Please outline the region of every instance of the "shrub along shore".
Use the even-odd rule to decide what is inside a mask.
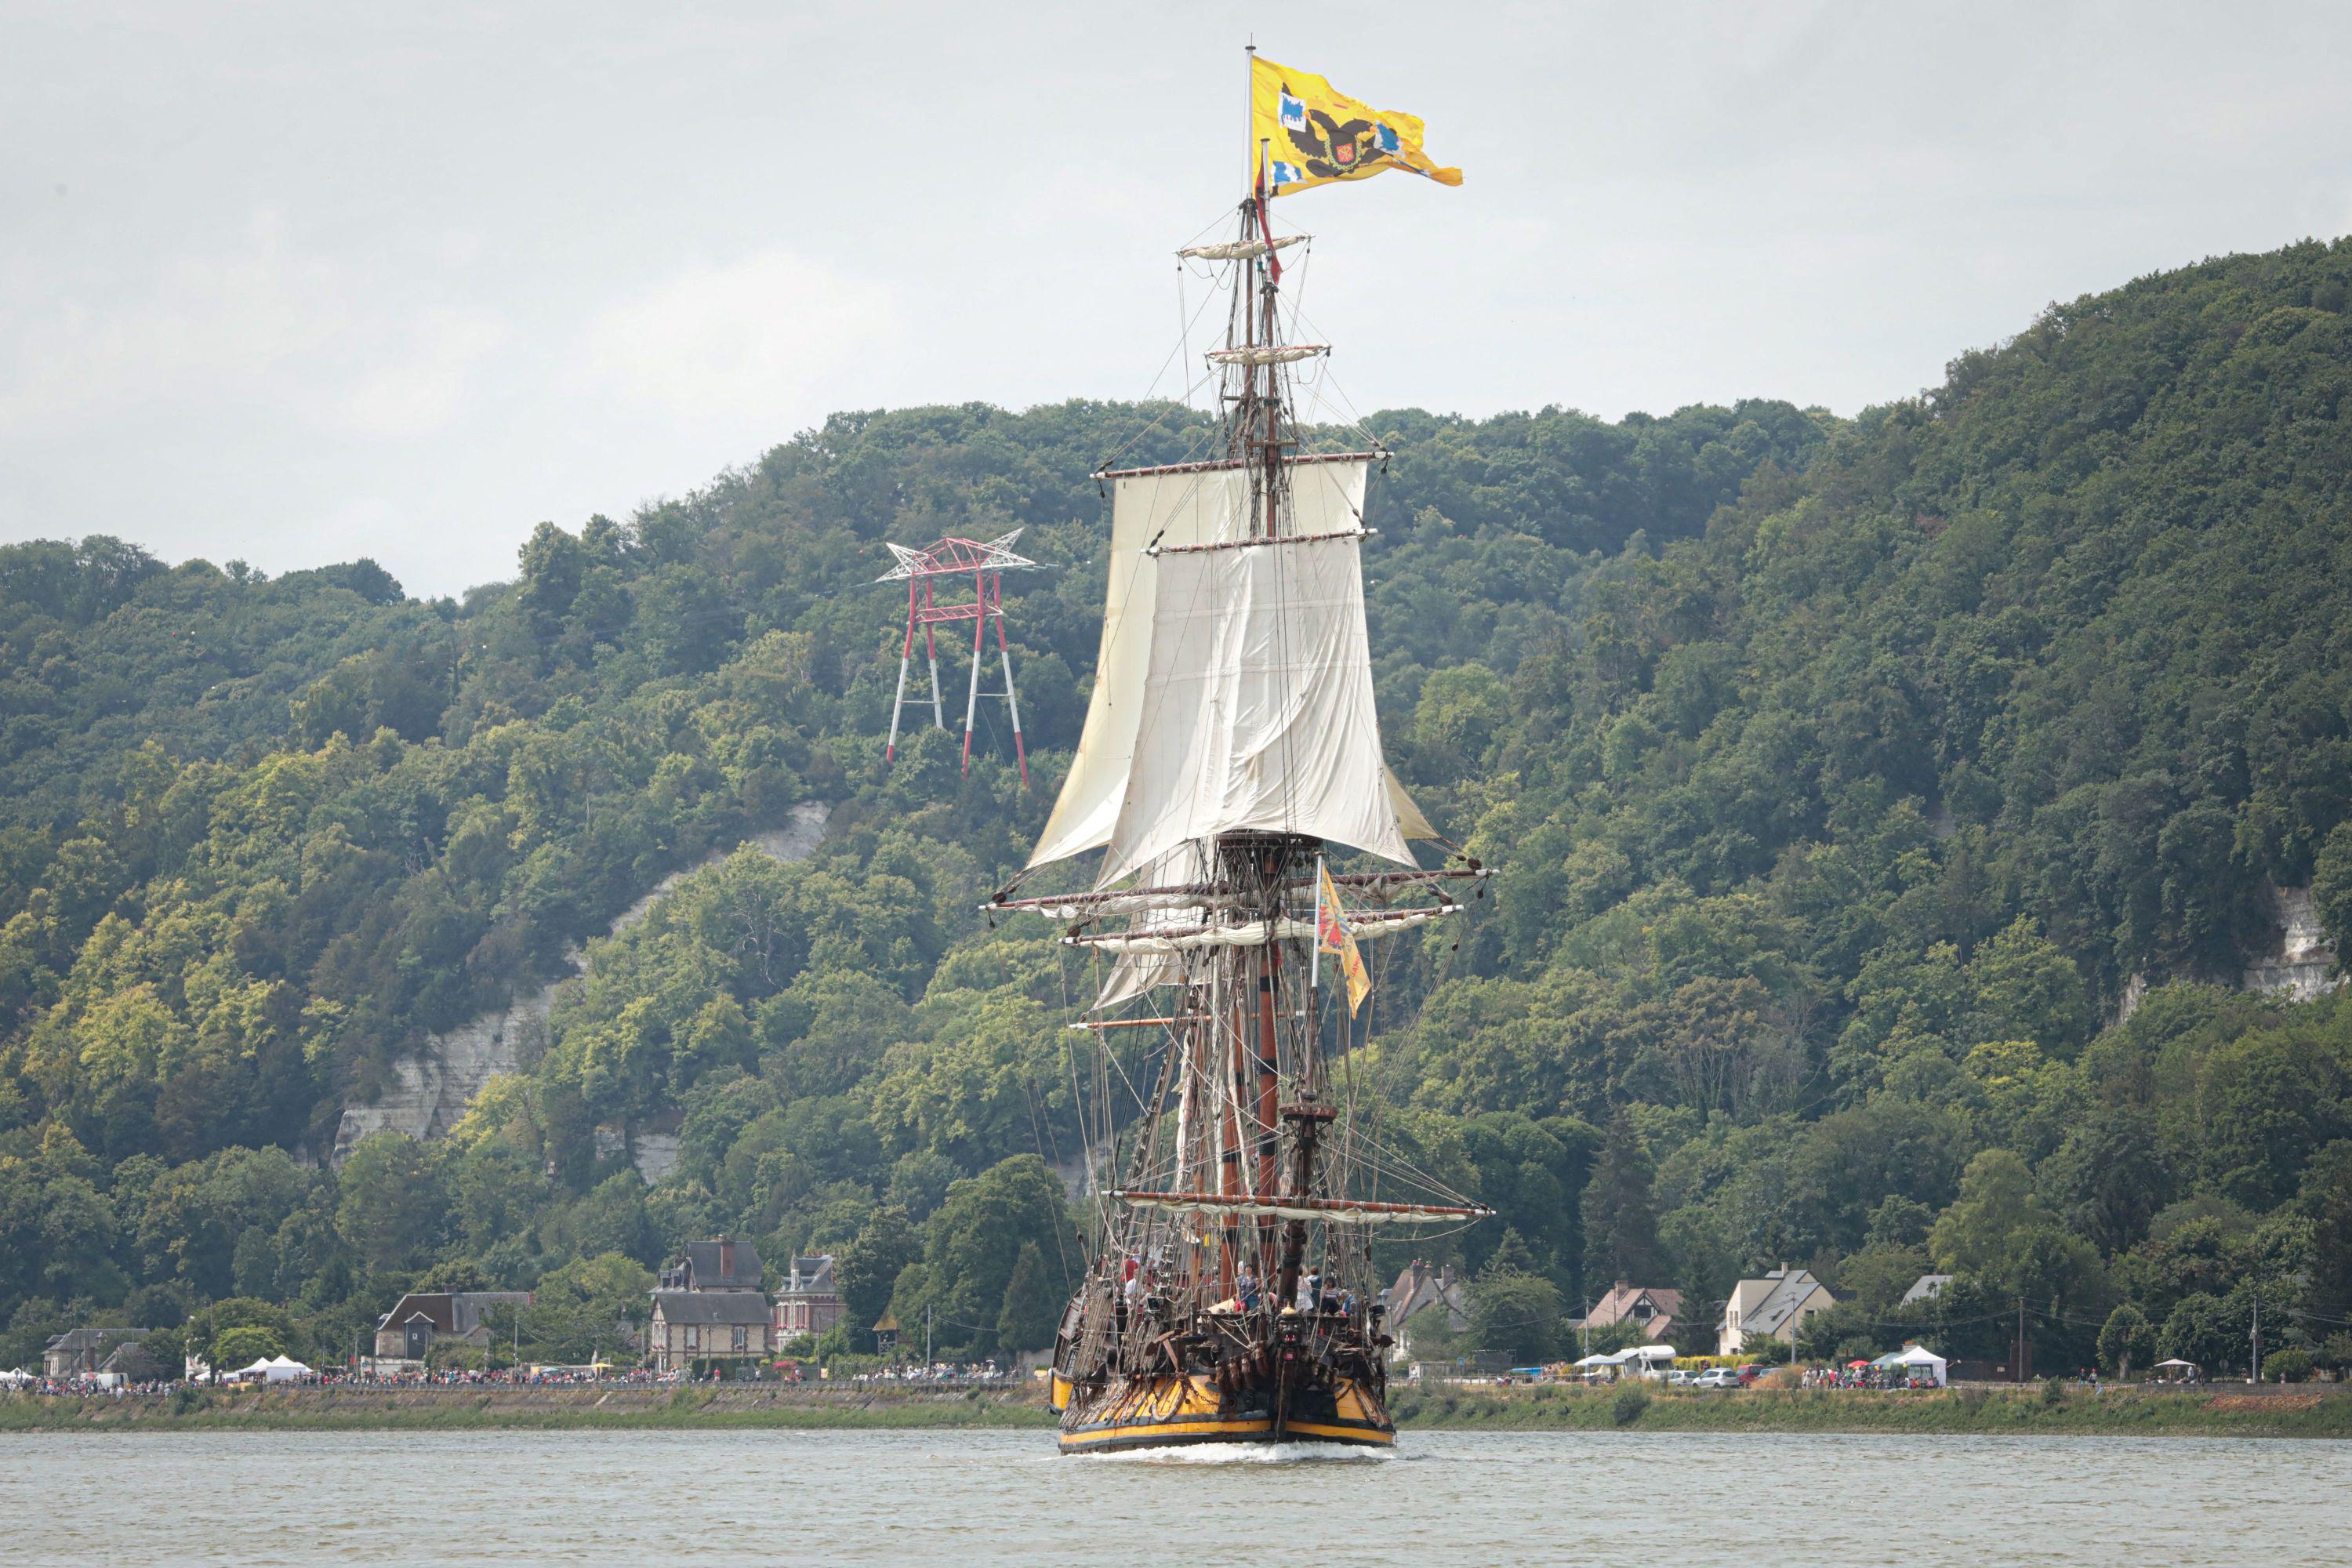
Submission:
[[[2061,1391],[1958,1388],[1942,1392],[1774,1391],[1651,1394],[1645,1389],[1542,1387],[1397,1389],[1392,1403],[1400,1426],[1409,1430],[1764,1432],[2077,1436],[2352,1436],[2352,1387],[2253,1394],[2230,1389]],[[586,1428],[970,1429],[1051,1427],[1055,1418],[1034,1391],[935,1392],[756,1387],[675,1390],[459,1387],[387,1390],[185,1391],[164,1396],[0,1399],[0,1432],[116,1430],[248,1430]]]

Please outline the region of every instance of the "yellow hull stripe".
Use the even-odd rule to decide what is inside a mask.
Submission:
[[[1396,1441],[1394,1432],[1368,1427],[1335,1426],[1293,1421],[1288,1424],[1286,1430],[1290,1433],[1317,1436],[1338,1438],[1365,1443],[1391,1445]]]
[[[1064,1434],[1060,1440],[1064,1446],[1078,1446],[1095,1442],[1142,1436],[1214,1435],[1223,1434],[1242,1435],[1269,1432],[1273,1424],[1268,1420],[1251,1421],[1138,1422],[1091,1432]]]

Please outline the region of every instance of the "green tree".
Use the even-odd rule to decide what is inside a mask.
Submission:
[[[434,1246],[441,1233],[447,1207],[434,1152],[399,1133],[387,1131],[371,1134],[354,1144],[341,1169],[336,1218],[339,1233],[365,1264],[381,1270],[400,1268]]]
[[[1562,1303],[1558,1287],[1540,1276],[1520,1270],[1489,1265],[1471,1288],[1470,1341],[1480,1353],[1510,1357],[1514,1363],[1533,1363],[1554,1359],[1559,1353]]]
[[[997,1349],[1004,1354],[1016,1354],[1045,1349],[1053,1343],[1063,1305],[1054,1288],[1035,1241],[1023,1243],[1006,1288],[1003,1304],[995,1325]]]
[[[1993,1148],[1977,1154],[1963,1173],[1959,1195],[1937,1221],[1928,1237],[1930,1252],[1940,1269],[1989,1282],[2005,1282],[2012,1278],[2014,1243],[2021,1231],[2051,1224],[2051,1217],[2032,1192],[2032,1173],[2022,1159],[2011,1151]]]
[[[1609,1120],[1580,1208],[1585,1245],[1583,1279],[1588,1293],[1607,1289],[1608,1282],[1622,1279],[1641,1283],[1660,1272],[1661,1260],[1651,1162],[1629,1118],[1622,1109]]]
[[[923,1257],[923,1240],[909,1222],[906,1210],[891,1203],[877,1206],[854,1239],[835,1258],[835,1282],[844,1299],[845,1317],[852,1347],[863,1352],[872,1348],[872,1327],[887,1309],[901,1271]]]
[[[997,1327],[1015,1263],[1024,1244],[1036,1246],[1040,1258],[1059,1258],[1069,1243],[1063,1185],[1036,1155],[1009,1157],[973,1178],[956,1183],[925,1227],[922,1260],[901,1275],[891,1308],[903,1324],[921,1321],[927,1309],[934,1314],[941,1344],[982,1355],[995,1352]],[[1049,1271],[1048,1296],[1066,1294],[1067,1281]]]
[[[282,1354],[285,1347],[277,1333],[268,1328],[257,1325],[244,1325],[223,1330],[212,1340],[211,1350],[216,1370],[224,1373]]]
[[[2097,1348],[2100,1363],[2117,1378],[2128,1380],[2134,1368],[2152,1365],[2157,1334],[2146,1317],[2133,1303],[2126,1302],[2116,1307],[2099,1331]]]

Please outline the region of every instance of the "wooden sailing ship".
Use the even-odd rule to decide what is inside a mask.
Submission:
[[[1372,1269],[1371,1237],[1383,1225],[1470,1222],[1489,1212],[1416,1177],[1381,1147],[1374,1099],[1350,1070],[1358,1025],[1348,995],[1333,993],[1318,929],[1337,942],[1400,933],[1452,913],[1489,872],[1462,856],[1445,868],[1422,869],[1408,841],[1436,837],[1384,763],[1373,694],[1360,557],[1366,488],[1383,450],[1315,451],[1294,414],[1293,368],[1326,351],[1282,335],[1278,252],[1301,237],[1270,233],[1263,195],[1243,203],[1237,237],[1181,254],[1230,270],[1228,330],[1207,357],[1222,383],[1222,446],[1194,462],[1102,471],[1113,501],[1108,583],[1097,677],[1080,746],[1030,869],[1102,850],[1090,891],[996,900],[1064,923],[1063,942],[1099,958],[1100,987],[1076,1028],[1130,1089],[1128,1122],[1107,1142],[1086,1272],[1061,1320],[1050,1380],[1066,1453],[1213,1443],[1393,1444],[1385,1391],[1391,1335]],[[1356,853],[1384,866],[1326,879],[1326,856]]]

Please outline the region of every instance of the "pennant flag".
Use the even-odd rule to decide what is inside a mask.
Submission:
[[[1318,865],[1317,915],[1317,939],[1318,950],[1337,954],[1346,978],[1351,1018],[1371,988],[1367,970],[1327,868]]]
[[[1254,175],[1267,196],[1286,195],[1328,183],[1366,178],[1392,168],[1406,170],[1451,186],[1463,183],[1459,169],[1438,166],[1423,152],[1423,121],[1409,114],[1377,111],[1335,90],[1324,78],[1252,57],[1253,134],[1250,151]]]

